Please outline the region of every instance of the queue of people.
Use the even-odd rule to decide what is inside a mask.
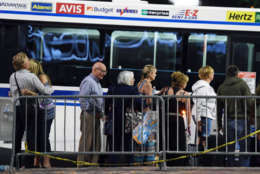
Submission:
[[[151,84],[156,78],[157,69],[152,65],[145,65],[142,71],[141,79],[135,87],[135,80],[134,73],[130,71],[123,71],[118,74],[117,84],[108,88],[108,95],[119,95],[123,98],[102,98],[103,92],[102,87],[100,82],[107,73],[106,65],[101,62],[97,62],[92,67],[92,72],[81,81],[80,88],[80,103],[81,111],[80,120],[81,122],[80,127],[81,135],[78,152],[100,152],[101,148],[101,138],[100,119],[105,120],[105,133],[107,137],[107,151],[114,152],[129,152],[133,151],[152,152],[156,150],[158,137],[162,137],[161,130],[165,128],[166,138],[167,150],[172,150],[185,151],[188,137],[191,139],[190,143],[198,145],[200,151],[206,150],[208,146],[208,138],[211,134],[213,120],[217,120],[218,131],[222,131],[226,133],[228,142],[242,137],[249,133],[249,121],[254,122],[258,130],[260,124],[259,119],[253,120],[245,117],[245,113],[249,116],[255,115],[260,116],[259,101],[253,108],[252,99],[216,99],[216,96],[251,96],[249,88],[245,82],[238,77],[239,69],[234,65],[229,66],[226,71],[226,79],[219,87],[217,93],[210,84],[214,78],[214,69],[210,66],[201,67],[198,72],[199,80],[193,85],[191,94],[185,90],[190,77],[179,71],[171,73],[171,81],[170,85],[163,88],[157,93]],[[26,129],[28,148],[30,150],[42,152],[50,152],[51,148],[49,139],[49,135],[52,123],[55,116],[55,105],[50,98],[45,98],[41,100],[30,99],[25,101],[20,99],[17,103],[16,111],[15,154],[21,152],[21,143],[23,135]],[[49,95],[53,92],[50,79],[44,72],[40,63],[34,60],[30,60],[25,53],[21,52],[13,56],[13,66],[15,71],[10,77],[10,92],[14,99],[20,96],[28,96]],[[136,155],[109,155],[108,162],[116,163],[129,163],[138,162],[143,163],[153,161],[160,158],[153,154],[145,155],[140,153]],[[165,127],[162,127],[162,119],[159,112],[153,116],[146,116],[150,113],[155,113],[153,105],[155,103],[152,97],[138,98],[124,97],[128,95],[136,95],[147,96],[160,95],[164,97],[166,102]],[[147,141],[141,143],[133,139],[133,131],[138,125],[143,125],[144,119],[148,122],[154,122],[153,126],[148,124]],[[84,166],[84,162],[88,162],[98,164],[99,160],[99,155],[95,154],[80,154],[77,156],[78,167]],[[48,157],[44,157],[42,163],[39,156],[34,156],[33,167],[51,167],[50,160]],[[239,140],[240,152],[247,151],[249,140]],[[240,166],[249,166],[249,156],[242,156],[240,162]],[[233,156],[229,156],[229,165],[233,167],[235,162]],[[228,151],[235,151],[235,145],[229,145]],[[260,95],[260,84],[256,91],[256,95]],[[32,105],[25,109],[25,105]],[[83,96],[92,96],[96,96],[92,98]],[[260,137],[258,134],[258,140],[260,143]],[[188,97],[192,95],[192,100]],[[254,113],[250,112],[252,110],[256,111]],[[157,130],[159,125],[159,135]]]

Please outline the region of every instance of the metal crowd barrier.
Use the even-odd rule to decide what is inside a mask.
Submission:
[[[79,156],[92,155],[96,154],[101,155],[118,154],[122,155],[141,154],[138,156],[153,154],[157,156],[162,155],[164,151],[160,151],[159,146],[159,108],[164,108],[164,102],[160,96],[153,96],[149,97],[145,96],[129,96],[85,96],[84,97],[78,96],[56,96],[48,97],[44,96],[32,97],[21,97],[14,102],[14,129],[16,126],[16,103],[23,99],[26,101],[30,99],[37,100],[52,98],[56,106],[56,116],[53,121],[52,128],[50,135],[52,151],[48,152],[44,148],[40,153],[36,150],[39,143],[37,139],[40,133],[37,129],[39,126],[37,122],[40,116],[38,112],[39,108],[37,107],[32,112],[28,107],[24,110],[25,114],[25,120],[29,120],[33,118],[34,127],[33,125],[34,135],[28,135],[27,133],[32,131],[30,128],[29,122],[25,122],[26,137],[28,148],[25,147],[25,152],[21,152],[17,154],[13,153],[11,166],[21,167],[20,162],[21,162],[20,158],[23,156],[42,155],[74,155],[74,159],[73,163],[79,165],[77,162],[77,156],[75,160],[75,155]],[[124,114],[124,109],[128,109],[132,110],[131,113],[135,113],[136,104],[134,103],[138,102],[139,111],[137,112],[141,113],[141,119],[138,123],[142,124],[145,112],[146,98],[152,99],[151,107],[156,117],[153,118],[157,125],[153,130],[155,132],[154,147],[151,151],[145,151],[144,145],[139,145],[131,138],[129,147],[131,148],[127,150],[122,150],[125,146],[123,139],[126,134],[122,127],[122,132],[121,136],[122,143],[117,141],[120,137],[110,136],[110,146],[113,147],[109,149],[94,148],[90,151],[86,150],[84,145],[88,143],[87,139],[83,139],[84,148],[79,153],[79,143],[82,132],[80,132],[81,125],[84,129],[90,125],[81,124],[81,121],[85,123],[86,117],[81,118],[81,111],[79,105],[79,98],[83,98],[91,100],[94,104],[99,99],[105,100],[103,108],[110,107],[111,111],[106,111],[106,115],[110,113],[112,122],[115,122],[119,116],[118,113],[118,104],[121,104],[123,112]],[[94,126],[99,125],[101,129],[101,144],[108,144],[106,140],[108,136],[104,136],[104,121],[93,119],[93,129],[97,130]],[[87,112],[93,116],[99,114],[95,106],[93,109]],[[113,124],[111,128],[113,133],[120,131],[118,127]],[[30,148],[28,136],[35,138],[32,143],[31,150]],[[13,150],[15,146],[15,139],[17,136],[13,132]],[[92,137],[98,136],[99,132],[93,131]],[[164,111],[160,109],[160,114],[164,115]],[[83,165],[93,165],[88,163],[83,163]],[[139,146],[138,152],[134,147]],[[123,125],[125,121],[123,116],[122,117]],[[96,147],[94,140],[92,146]],[[29,105],[29,102],[25,102],[25,105]],[[127,108],[125,107],[125,103],[128,103]],[[107,165],[116,165],[112,163]],[[99,164],[103,166],[108,164]],[[116,111],[117,115],[115,116]]]
[[[172,163],[167,163],[167,166],[172,165],[179,165],[185,163],[189,165],[198,165],[198,159],[201,163],[199,165],[213,165],[211,164],[218,165],[215,160],[226,166],[244,166],[248,165],[248,159],[253,155],[259,155],[260,147],[259,127],[260,125],[260,96],[218,96],[214,97],[206,96],[163,96],[166,104],[165,116],[166,124],[166,148],[167,154],[182,154],[182,157],[186,156],[187,161],[183,161],[183,163],[174,163],[174,159]],[[181,100],[192,101],[193,104],[204,99],[204,105],[199,107],[208,108],[210,103],[215,100],[216,119],[211,121],[212,122],[211,130],[208,130],[209,122],[206,118],[205,124],[206,128],[205,144],[202,147],[199,143],[199,139],[203,138],[201,135],[200,125],[201,123],[196,115],[199,112],[197,106],[195,109],[195,114],[190,114],[190,130],[188,130],[187,121],[188,120],[187,107],[182,113],[181,102],[176,102],[176,106],[175,113],[171,113],[172,108],[169,104],[171,100]],[[206,155],[212,155],[212,157],[204,158],[209,161],[200,160]],[[178,159],[176,156],[167,155],[167,158]],[[222,128],[218,128],[218,122],[222,123]],[[171,123],[177,126],[175,128],[171,128]],[[205,115],[211,115],[211,113],[207,113],[207,109]],[[184,138],[180,136],[186,136]]]
[[[33,113],[28,114],[28,107],[25,111],[25,120],[32,119],[27,117],[31,114],[35,116],[34,120],[35,126],[33,127],[35,131],[33,135],[34,139],[33,148],[28,150],[25,146],[25,152],[16,154],[13,151],[13,158],[11,166],[21,167],[19,157],[23,156],[42,155],[74,155],[74,159],[67,160],[78,166],[91,165],[111,166],[130,165],[153,165],[158,163],[165,170],[166,166],[187,165],[197,165],[197,159],[201,156],[206,154],[211,155],[222,155],[222,159],[227,162],[231,159],[235,161],[240,161],[242,156],[247,157],[251,155],[259,155],[260,139],[258,141],[258,135],[248,136],[252,132],[259,130],[260,122],[260,97],[252,96],[239,97],[237,96],[219,96],[215,97],[203,96],[120,96],[112,95],[110,96],[83,96],[21,97],[27,100],[32,99],[39,101],[47,98],[51,98],[55,104],[56,116],[53,121],[50,135],[51,147],[51,151],[46,151],[46,141],[40,153],[36,152],[38,140],[37,139],[41,132],[37,129],[39,116],[37,106]],[[196,115],[189,115],[189,107],[191,110],[193,101],[206,100],[206,109],[210,103],[215,100],[217,120],[212,120],[211,132],[209,135],[208,128],[209,124],[207,118],[205,122],[206,132],[205,140],[203,146],[199,145],[199,139],[201,139],[199,121]],[[90,118],[101,114],[95,106],[85,114],[81,115],[81,111],[79,105],[79,98],[89,99],[96,107],[97,100],[105,100],[103,107],[106,118],[106,126],[104,120],[94,119]],[[107,155],[109,160],[101,163],[95,162],[84,162],[84,158],[92,155]],[[88,130],[88,126],[92,126],[94,131],[90,134],[81,140],[81,150],[79,151],[81,133],[80,129]],[[147,128],[146,117],[155,123],[154,127]],[[217,124],[220,114],[223,116],[221,122],[224,127],[220,130]],[[14,129],[16,122],[16,103],[20,100],[14,101]],[[132,160],[125,163],[123,157],[128,155],[127,160],[130,155]],[[189,104],[182,108],[182,101],[190,101],[190,106]],[[148,136],[148,141],[145,137],[146,128],[151,130]],[[133,138],[137,130],[139,124],[139,133],[140,137]],[[235,108],[231,120],[230,108]],[[105,128],[109,127],[108,122],[111,121],[110,129],[106,129],[106,136],[104,133]],[[148,112],[153,113],[155,116],[144,116]],[[93,139],[100,137],[101,141],[93,141]],[[126,131],[126,122],[131,122]],[[146,145],[148,142],[152,142],[149,149]],[[90,146],[94,147],[90,151],[85,148]],[[152,104],[147,104],[149,99],[152,99]],[[227,105],[231,100],[234,106]],[[13,139],[17,138],[13,130]],[[87,125],[89,119],[93,124]],[[27,133],[30,126],[26,125]],[[143,157],[148,157],[146,162]],[[15,145],[13,140],[13,150]],[[171,107],[174,103],[175,108]],[[149,106],[150,110],[145,109]],[[243,113],[237,113],[242,110]]]
[[[0,141],[8,142],[12,141],[12,133],[13,115],[13,104],[12,99],[3,97],[0,97]]]

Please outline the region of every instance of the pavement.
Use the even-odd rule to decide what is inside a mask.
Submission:
[[[92,174],[144,174],[163,174],[167,173],[172,174],[259,174],[260,172],[260,167],[252,167],[248,168],[242,167],[168,167],[167,170],[163,171],[161,170],[157,167],[89,167],[85,168],[59,168],[43,169],[45,168],[37,169],[25,169],[15,170],[10,173],[17,174],[81,174],[85,173]],[[3,174],[8,173],[7,171],[5,172],[0,173]]]

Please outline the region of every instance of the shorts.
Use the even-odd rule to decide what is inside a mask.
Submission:
[[[211,134],[212,120],[212,119],[205,117],[201,117],[201,124],[202,128],[201,131],[202,129],[201,136],[203,137],[207,137]]]

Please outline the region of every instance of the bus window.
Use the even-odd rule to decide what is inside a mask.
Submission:
[[[237,42],[233,42],[232,47],[233,45],[232,64],[233,64],[237,65],[241,71],[247,71],[251,72],[253,68],[253,61],[255,45],[253,43]]]
[[[177,61],[176,59],[177,43],[177,37],[175,33],[157,33],[156,31],[155,35],[156,40],[157,40],[155,49],[156,55],[156,65],[157,69],[162,70],[176,70],[176,66],[177,64],[180,65],[181,63],[181,61]],[[181,50],[180,48],[179,51]]]
[[[228,37],[224,35],[207,34],[207,51],[206,64],[204,65],[209,65],[213,67],[216,73],[225,73],[226,57],[227,56],[226,51],[227,41]]]
[[[20,33],[16,25],[10,24],[4,24],[0,23],[2,24],[0,28],[1,32],[0,37],[1,58],[2,56],[0,67],[1,71],[3,72],[0,78],[0,83],[5,83],[9,81],[9,77],[12,72],[13,72],[12,61],[11,61],[14,54],[16,54],[18,49],[17,48],[20,44]]]
[[[40,29],[29,26],[28,37],[28,47],[31,48],[30,51],[32,57],[39,59],[43,61],[70,61],[72,60],[88,62],[102,61],[103,57],[100,52],[99,46],[99,42],[100,34],[98,30],[87,29],[57,28],[44,28]]]
[[[232,51],[230,64],[234,64],[238,66],[238,67],[241,71],[250,72],[256,72],[256,83],[259,83],[260,75],[259,77],[260,69],[259,70],[260,62],[260,37],[257,36],[259,35],[253,34],[254,35],[246,34],[233,34],[231,40],[231,47]]]
[[[209,34],[200,34],[194,33],[189,36],[188,43],[188,48],[187,67],[193,72],[197,72],[199,68],[203,66],[208,65],[212,66],[216,72],[220,73],[224,73],[225,72],[225,68],[226,62],[226,54],[227,36],[223,35]]]
[[[142,69],[144,65],[149,64],[154,64],[154,33],[152,32],[146,32],[126,31],[115,31],[112,33],[111,40],[111,52],[110,50],[111,59],[110,68],[120,68],[118,69],[125,68],[138,69]]]
[[[46,72],[51,78],[54,85],[73,86],[76,84],[78,85],[83,78],[91,71],[91,67],[94,62],[99,61],[103,61],[104,57],[104,53],[100,48],[100,32],[94,29],[76,28],[62,28],[48,27],[30,26],[29,24],[26,37],[27,47],[29,56],[33,58],[41,61]]]
[[[18,46],[17,42],[18,38],[18,30],[16,26],[14,25],[5,25],[4,30],[4,45],[3,43],[4,49],[9,49],[14,47],[14,44],[16,48]]]
[[[256,56],[255,67],[256,67],[258,68],[256,68],[253,70],[255,71],[257,75],[256,74],[257,81],[258,83],[260,78],[259,77],[260,72],[259,67],[258,69],[259,66],[260,68],[260,51],[256,51]]]
[[[158,70],[174,70],[176,65],[176,61],[177,39],[175,33],[151,32],[122,31],[115,31],[112,33],[111,46],[111,53],[110,51],[111,57],[111,68],[115,68],[142,69],[144,65],[151,64],[156,66]]]
[[[187,59],[186,64],[187,62],[187,68],[191,70],[191,72],[197,72],[200,67],[202,66],[203,62],[203,50],[204,38],[204,34],[191,34],[188,39],[188,50]]]

